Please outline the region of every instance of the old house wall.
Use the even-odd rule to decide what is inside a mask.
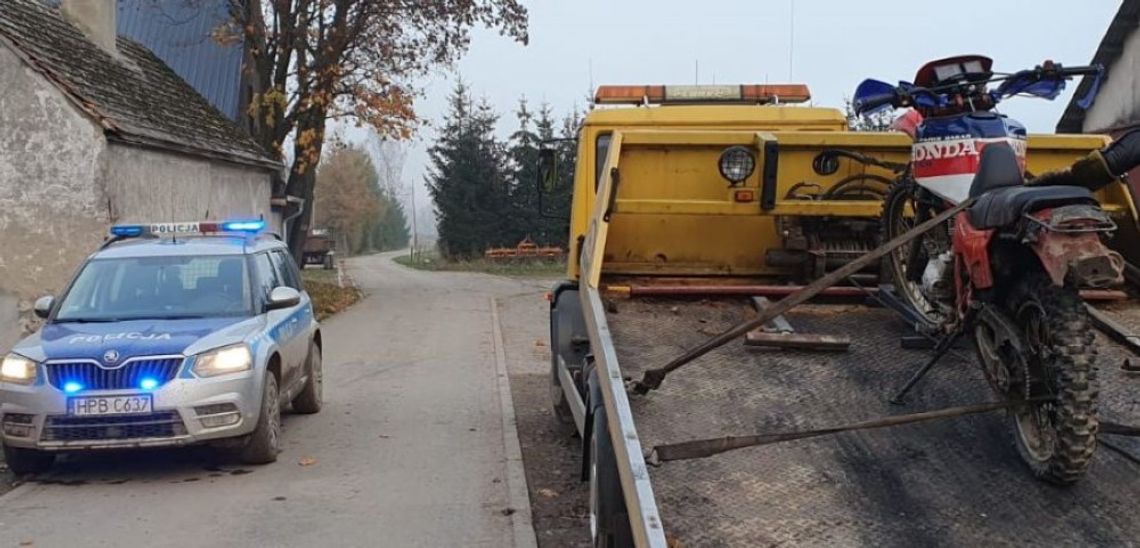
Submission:
[[[112,143],[107,146],[101,183],[111,206],[114,223],[208,220],[257,217],[263,215],[270,222],[271,181],[269,173],[263,170],[224,162]]]
[[[1134,124],[1140,119],[1140,53],[1140,32],[1133,32],[1124,42],[1120,57],[1109,68],[1108,77],[1103,83],[1096,97],[1096,101],[1086,113],[1083,124],[1083,131],[1087,133],[1096,132],[1103,132],[1109,129]]]
[[[91,252],[105,234],[108,212],[95,183],[102,157],[106,149],[102,130],[74,106],[59,90],[24,63],[6,45],[0,44],[0,352],[17,340],[23,329],[21,323],[29,319],[30,303],[38,294],[57,290],[68,278],[81,259]]]
[[[34,325],[30,304],[39,295],[59,292],[84,258],[99,246],[112,223],[264,217],[272,223],[277,217],[270,212],[271,187],[270,174],[262,169],[108,141],[100,127],[45,77],[31,68],[0,42],[0,355]]]

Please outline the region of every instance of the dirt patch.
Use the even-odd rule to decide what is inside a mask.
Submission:
[[[571,428],[558,424],[552,413],[549,392],[548,304],[543,298],[543,290],[499,300],[501,322],[518,432],[526,473],[534,527],[539,545],[545,547],[590,547],[588,523],[588,485],[580,480],[581,465],[580,441]]]
[[[328,283],[311,279],[306,274],[304,282],[305,288],[312,300],[314,311],[319,321],[343,311],[357,302],[361,299],[361,292],[355,287],[341,287],[333,283]]]

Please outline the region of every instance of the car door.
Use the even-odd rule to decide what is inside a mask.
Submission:
[[[291,345],[299,326],[293,323],[295,308],[285,308],[265,311],[264,307],[268,300],[270,292],[275,288],[283,285],[274,265],[271,256],[267,251],[253,255],[253,260],[255,273],[256,289],[260,303],[266,317],[266,329],[270,337],[276,343],[281,359],[281,384],[282,388],[286,387],[296,375],[297,363],[296,353]]]
[[[279,249],[268,252],[277,274],[279,285],[290,287],[301,293],[301,299],[296,306],[285,309],[290,313],[286,322],[289,338],[287,349],[294,367],[287,379],[290,384],[301,376],[307,360],[311,338],[311,307],[308,296],[304,291],[298,270],[285,249]]]

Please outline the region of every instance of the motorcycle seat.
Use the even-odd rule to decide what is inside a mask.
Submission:
[[[1008,186],[989,191],[977,198],[976,202],[967,211],[969,223],[977,229],[990,229],[1013,225],[1025,214],[1047,208],[1073,204],[1089,204],[1094,205],[1098,203],[1088,188],[1077,186]]]
[[[967,211],[968,221],[977,229],[991,229],[1015,224],[1023,214],[1051,207],[1073,204],[1097,204],[1088,188],[1077,186],[1024,186],[1024,179],[1016,154],[1010,146],[1004,143],[994,143],[983,148],[978,169],[971,184],[969,195],[977,200]]]

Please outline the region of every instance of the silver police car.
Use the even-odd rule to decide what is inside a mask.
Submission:
[[[16,344],[0,364],[0,422],[5,460],[14,473],[33,473],[48,469],[59,451],[187,445],[208,442],[232,448],[244,463],[275,462],[280,444],[281,407],[288,404],[298,413],[318,413],[322,404],[322,338],[309,298],[302,287],[299,270],[280,238],[263,232],[263,221],[116,225],[104,246],[88,258],[59,298],[44,297],[35,303],[35,312],[46,320],[41,330]]]

